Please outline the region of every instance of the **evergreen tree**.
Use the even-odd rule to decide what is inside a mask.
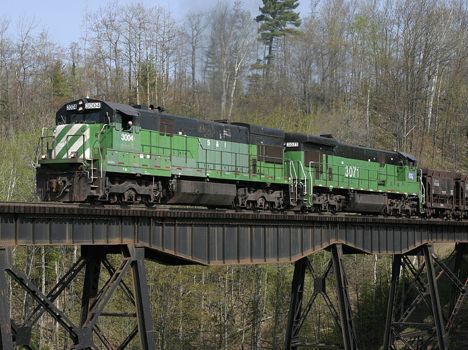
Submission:
[[[301,23],[301,20],[298,13],[294,11],[298,6],[299,4],[298,0],[262,0],[264,6],[259,8],[261,14],[254,19],[259,23],[261,23],[259,28],[260,40],[268,47],[268,54],[266,57],[267,68],[270,67],[273,57],[273,47],[275,39],[283,36],[289,33],[293,33],[297,31],[294,27],[299,27]]]
[[[54,103],[59,104],[66,100],[70,98],[70,94],[69,87],[67,80],[66,74],[64,71],[64,66],[60,60],[58,60],[53,63],[51,74],[52,93],[54,98]]]

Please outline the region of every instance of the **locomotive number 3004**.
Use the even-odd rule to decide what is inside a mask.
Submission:
[[[121,136],[121,141],[131,142],[134,141],[134,138],[132,134],[128,133],[122,133]]]

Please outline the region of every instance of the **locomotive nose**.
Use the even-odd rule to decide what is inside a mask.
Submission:
[[[52,159],[89,159],[89,142],[90,132],[88,124],[66,124],[64,125],[58,125],[54,131],[54,137],[55,137],[52,155]]]

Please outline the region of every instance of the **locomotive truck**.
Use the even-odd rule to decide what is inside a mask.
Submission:
[[[145,204],[149,206],[163,204],[197,205],[211,208],[226,207],[248,210],[290,210],[306,212],[345,212],[411,216],[418,215],[452,218],[468,217],[468,177],[461,174],[418,168],[416,158],[403,152],[381,150],[341,143],[330,135],[314,136],[295,133],[244,123],[200,120],[166,113],[161,109],[133,106],[94,99],[83,98],[66,104],[57,111],[55,127],[43,131],[38,147],[36,180],[38,197],[43,201],[84,202],[119,204]]]

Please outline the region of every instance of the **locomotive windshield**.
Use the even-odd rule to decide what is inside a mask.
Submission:
[[[95,111],[86,111],[81,113],[74,111],[66,111],[57,114],[56,121],[56,125],[65,124],[79,124],[84,123],[88,124],[101,123],[108,123],[109,121],[104,111],[99,111],[93,110]]]

